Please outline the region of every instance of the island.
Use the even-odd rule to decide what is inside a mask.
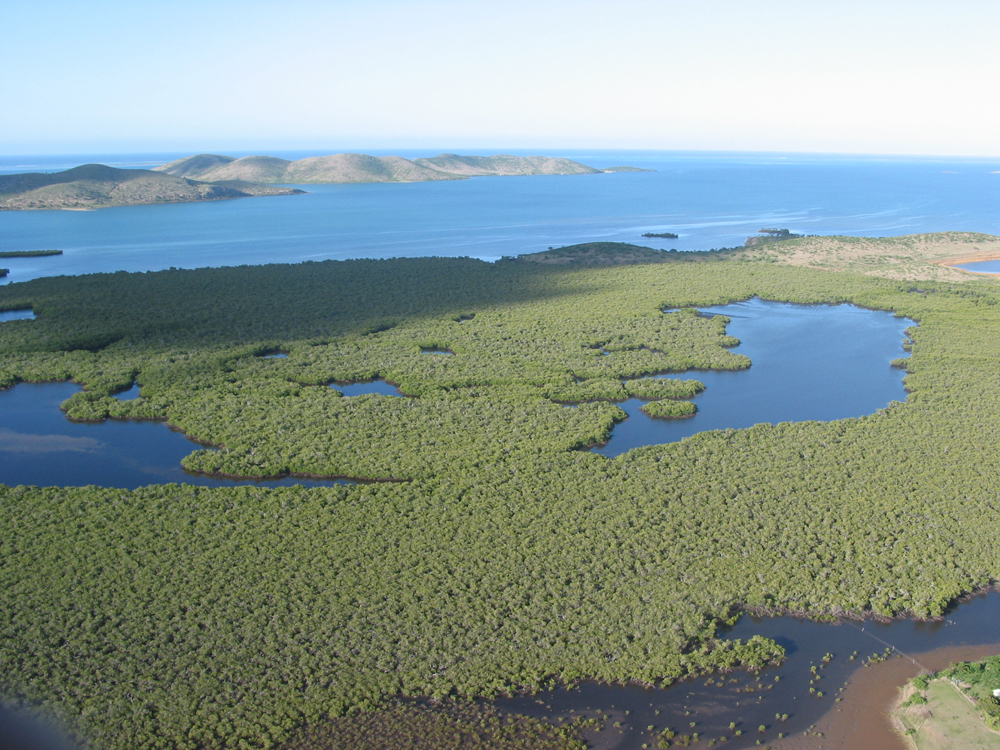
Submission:
[[[602,170],[607,173],[626,172],[655,172],[656,170],[652,169],[635,167],[633,166],[615,166],[606,168]]]
[[[667,232],[657,233],[649,232],[642,234],[642,237],[649,238],[659,238],[676,239],[680,236],[675,233]]]
[[[481,156],[446,153],[427,158],[408,159],[397,156],[380,157],[355,153],[339,153],[333,155],[310,157],[292,161],[270,156],[258,155],[239,158],[212,154],[198,154],[155,167],[155,171],[180,177],[202,180],[247,180],[260,183],[299,184],[411,182],[454,180],[483,176],[572,175],[596,174],[614,171],[644,171],[637,168],[621,167],[598,169],[568,159],[542,156],[517,156],[507,155]]]
[[[791,233],[789,229],[785,228],[763,228],[758,231],[758,235],[747,238],[745,245],[749,247],[769,243],[801,238],[805,235]]]
[[[62,255],[64,251],[56,249],[51,249],[49,250],[36,250],[32,251],[28,250],[24,251],[0,251],[0,258],[14,258],[37,257],[44,257]]]
[[[0,175],[0,210],[23,210],[56,209],[83,210],[121,206],[222,200],[255,196],[270,196],[300,194],[301,190],[241,180],[201,181],[143,169],[121,169],[99,164],[87,164],[60,172]],[[39,254],[57,254],[43,251]]]

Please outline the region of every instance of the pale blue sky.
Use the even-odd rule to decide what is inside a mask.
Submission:
[[[0,5],[0,154],[309,149],[352,150],[427,147],[703,149],[976,155],[999,155],[1000,2],[929,2],[730,0],[673,2],[669,0],[568,1],[334,0],[155,2],[4,0]]]

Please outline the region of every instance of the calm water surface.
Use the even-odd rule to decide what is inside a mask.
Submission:
[[[707,389],[693,399],[699,412],[689,419],[652,419],[639,410],[645,402],[635,398],[620,404],[630,417],[614,427],[610,442],[594,451],[612,457],[639,446],[672,442],[705,430],[749,427],[756,423],[815,420],[828,421],[870,414],[896,400],[905,400],[904,371],[891,367],[891,360],[907,355],[902,348],[906,328],[915,322],[886,312],[867,310],[851,305],[795,305],[754,299],[723,306],[704,308],[704,313],[730,316],[726,332],[742,340],[732,351],[749,356],[753,365],[744,371],[694,371],[661,377],[700,380]]]
[[[15,320],[28,320],[35,319],[36,316],[32,310],[28,309],[29,310],[16,310],[0,312],[0,323]]]
[[[743,341],[737,350],[750,356],[753,363],[749,370],[734,372],[698,372],[693,375],[706,384],[706,390],[696,398],[700,413],[685,420],[653,420],[637,410],[644,403],[635,398],[623,404],[630,417],[614,427],[610,442],[597,452],[613,457],[638,446],[675,441],[703,430],[747,427],[759,422],[830,420],[872,413],[895,399],[905,399],[901,372],[888,364],[902,353],[903,330],[913,321],[848,305],[797,305],[754,300],[704,309],[705,314],[724,314],[731,318],[727,330]],[[0,393],[0,478],[5,484],[70,485],[94,484],[127,489],[154,483],[183,482],[204,485],[232,485],[238,482],[186,473],[179,461],[198,446],[161,423],[111,420],[96,424],[69,422],[58,407],[79,388],[71,383],[21,384]],[[401,397],[397,388],[383,379],[367,382],[331,385],[348,397],[369,394]],[[266,481],[267,486],[292,484],[329,485],[332,481],[286,478]],[[117,397],[124,399],[140,397],[139,387],[135,385]],[[689,373],[666,376],[680,378],[693,376]],[[448,352],[432,352],[428,356],[443,356]]]
[[[345,396],[349,397],[370,394],[376,394],[397,397],[403,397],[397,387],[381,379],[371,381],[345,384],[333,383],[331,387],[341,392]]]
[[[310,480],[291,477],[264,481],[217,479],[186,472],[180,465],[181,459],[202,447],[158,421],[107,420],[100,423],[71,423],[60,410],[59,405],[80,389],[75,384],[66,382],[41,384],[22,383],[0,392],[0,481],[8,485],[68,486],[93,485],[130,489],[151,484],[184,483],[205,486],[255,485],[268,487],[298,485],[327,486],[344,483],[337,480]],[[136,386],[118,397],[133,398],[139,396]]]
[[[1000,261],[993,260],[991,261],[982,261],[971,263],[957,265],[956,267],[966,270],[978,273],[1000,274]]]
[[[1000,233],[1000,220],[995,210],[1000,194],[999,160],[720,153],[575,151],[555,153],[598,167],[628,164],[658,170],[647,173],[487,178],[432,183],[307,186],[308,194],[204,203],[129,207],[88,211],[0,211],[0,250],[63,249],[64,256],[3,259],[11,282],[49,275],[333,259],[439,255],[493,259],[572,243],[600,240],[639,242],[653,247],[698,250],[737,245],[764,226],[787,227],[798,233],[883,236],[949,230]],[[178,155],[96,156],[47,160],[0,159],[0,170],[55,169],[90,160],[147,167]],[[677,240],[641,238],[642,232],[671,231],[680,235]],[[402,152],[401,156],[427,156],[427,152]],[[298,159],[306,153],[276,154]]]

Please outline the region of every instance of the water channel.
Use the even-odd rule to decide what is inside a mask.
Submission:
[[[913,659],[912,669],[931,659],[920,655],[956,646],[999,651],[1000,594],[990,592],[958,606],[942,622],[820,623],[785,617],[759,619],[744,617],[721,637],[746,638],[758,634],[773,638],[787,649],[787,661],[758,675],[740,673],[686,681],[664,688],[583,684],[573,689],[499,700],[499,708],[564,722],[581,715],[608,716],[605,729],[588,737],[594,748],[630,750],[656,746],[660,733],[669,727],[680,735],[697,733],[706,741],[725,737],[726,748],[754,747],[778,742],[778,733],[798,738],[826,715],[835,715],[842,687],[854,681],[866,658],[890,648],[895,659]],[[638,445],[674,441],[703,430],[791,420],[844,418],[869,414],[897,399],[905,399],[901,370],[890,367],[891,360],[903,355],[904,331],[913,321],[851,306],[791,305],[755,299],[702,311],[731,317],[727,332],[742,339],[735,351],[747,354],[754,364],[746,371],[679,373],[662,377],[699,378],[707,387],[696,399],[699,414],[687,420],[653,420],[638,412],[638,399],[623,404],[630,417],[615,427],[612,439],[600,452],[615,456]],[[198,446],[161,423],[110,420],[97,424],[69,422],[58,407],[79,388],[73,383],[21,384],[0,393],[0,476],[5,484],[83,485],[131,488],[154,483],[183,482],[208,486],[228,486],[251,483],[192,475],[181,469],[180,460]],[[331,385],[349,397],[365,393],[401,396],[392,383],[374,382]],[[257,483],[265,486],[334,484],[329,481],[286,479]],[[140,397],[137,385],[118,398]],[[821,679],[810,683],[815,666]]]
[[[932,622],[897,620],[887,623],[845,621],[833,624],[788,617],[756,618],[744,616],[721,636],[746,639],[756,634],[772,638],[786,649],[786,662],[755,675],[742,672],[684,681],[665,688],[646,688],[637,685],[614,686],[588,682],[575,688],[498,700],[499,708],[554,721],[570,721],[577,716],[607,716],[607,728],[588,737],[595,750],[641,750],[644,743],[655,749],[660,733],[669,728],[679,735],[698,733],[704,748],[713,739],[732,749],[777,743],[779,734],[799,738],[826,715],[837,713],[842,688],[858,681],[859,671],[878,667],[864,665],[867,660],[892,648],[890,660],[900,660],[915,675],[924,663],[940,669],[933,656],[937,650],[950,649],[955,658],[975,658],[984,653],[1000,653],[1000,594],[993,590],[953,608],[943,620]],[[898,745],[871,743],[865,747],[885,750]],[[820,679],[812,683],[814,666]],[[833,657],[824,665],[827,653]]]

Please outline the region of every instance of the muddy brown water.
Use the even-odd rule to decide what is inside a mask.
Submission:
[[[644,744],[655,749],[661,732],[668,727],[680,735],[698,732],[702,748],[714,739],[717,746],[733,749],[763,746],[793,750],[833,748],[902,750],[903,746],[893,732],[887,715],[899,687],[923,668],[937,670],[954,661],[969,660],[1000,652],[1000,594],[992,590],[955,605],[940,622],[896,620],[887,623],[843,621],[836,623],[817,622],[788,616],[767,618],[744,617],[722,637],[745,639],[758,634],[773,639],[786,648],[786,662],[755,675],[742,672],[686,680],[664,688],[646,688],[636,685],[616,686],[587,682],[573,688],[497,700],[497,708],[562,723],[576,716],[607,716],[606,728],[587,737],[594,750],[641,750]],[[864,666],[869,657],[883,654],[890,648],[891,658]],[[819,679],[813,682],[813,666]],[[827,653],[833,657],[824,665]]]
[[[937,671],[959,661],[974,661],[1000,653],[1000,642],[982,645],[946,647],[923,653],[893,659],[856,671],[842,695],[842,702],[818,720],[811,734],[801,734],[771,743],[772,750],[851,750],[855,748],[873,750],[907,750],[907,745],[893,729],[889,714],[897,699],[899,688],[908,680],[926,670]]]

